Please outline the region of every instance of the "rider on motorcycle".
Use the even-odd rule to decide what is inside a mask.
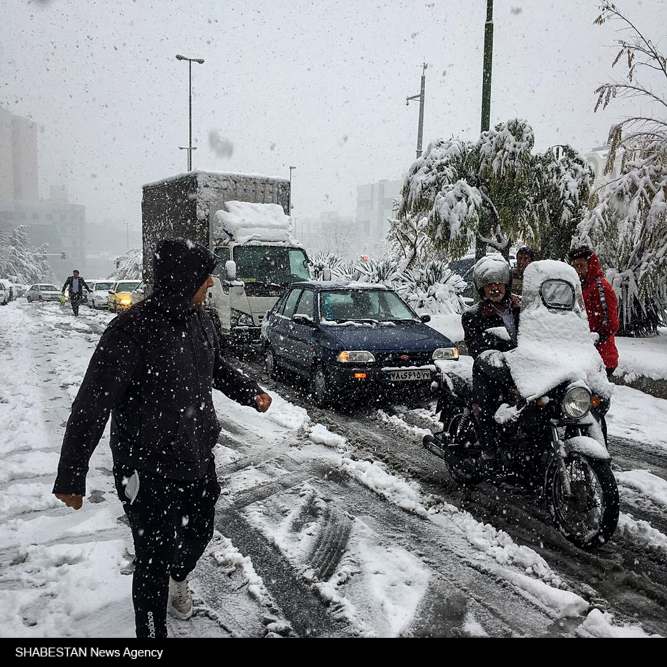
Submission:
[[[486,256],[476,263],[473,270],[473,276],[481,301],[463,314],[462,321],[465,342],[469,353],[474,358],[473,373],[473,395],[479,410],[479,437],[482,454],[482,465],[488,473],[494,472],[497,466],[496,459],[499,428],[493,417],[500,403],[503,391],[513,384],[503,360],[502,353],[517,347],[520,303],[518,298],[511,294],[511,280],[509,264],[500,256]]]

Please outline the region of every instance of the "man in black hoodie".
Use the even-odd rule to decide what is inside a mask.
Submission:
[[[135,566],[132,589],[137,637],[166,637],[166,608],[173,614],[184,619],[193,614],[192,598],[186,580],[213,535],[214,507],[220,492],[212,453],[220,431],[212,400],[213,386],[237,402],[265,413],[272,400],[259,385],[223,360],[218,338],[210,317],[201,306],[212,283],[211,275],[218,259],[202,245],[182,239],[165,239],[158,244],[154,257],[155,290],[148,298],[113,319],[100,339],[72,408],[65,434],[53,493],[70,508],[78,509],[83,505],[89,461],[111,413],[110,443],[113,459],[116,488],[132,528],[135,550]]]

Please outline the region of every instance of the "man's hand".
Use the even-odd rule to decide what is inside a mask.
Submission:
[[[76,510],[78,510],[82,507],[83,503],[83,496],[74,494],[55,494],[56,497],[64,503],[65,503],[67,507],[71,507]]]
[[[271,404],[272,400],[270,396],[265,393],[263,393],[255,397],[255,401],[258,409],[261,412],[266,412],[269,408]]]

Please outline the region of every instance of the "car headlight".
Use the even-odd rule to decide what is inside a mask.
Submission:
[[[433,360],[459,360],[459,350],[455,347],[450,348],[438,348],[433,352],[432,357]]]
[[[583,417],[589,412],[591,405],[591,393],[587,388],[579,386],[580,387],[574,387],[568,390],[565,395],[562,402],[562,406],[565,413],[568,417],[577,419]]]
[[[129,297],[123,297],[119,299],[119,302],[122,304],[126,304],[126,305],[131,303],[131,298]]]
[[[230,323],[232,327],[239,326],[253,326],[254,322],[252,316],[252,315],[243,312],[236,309],[232,309]]]
[[[373,354],[367,351],[362,351],[356,350],[354,351],[342,351],[337,355],[337,360],[342,363],[370,363],[375,362],[375,358]]]

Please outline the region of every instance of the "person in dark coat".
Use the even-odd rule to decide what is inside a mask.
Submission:
[[[465,343],[469,353],[473,358],[473,395],[479,410],[479,435],[483,467],[489,473],[495,472],[497,464],[497,448],[500,434],[494,416],[500,402],[501,395],[511,381],[508,370],[503,361],[501,353],[516,348],[519,322],[520,300],[511,291],[510,267],[502,257],[488,256],[477,261],[473,270],[474,282],[482,300],[462,315]]]
[[[616,294],[612,286],[605,278],[597,255],[589,247],[581,247],[570,250],[569,255],[570,263],[577,272],[582,283],[582,291],[589,322],[590,331],[596,336],[595,345],[603,360],[609,378],[618,365],[619,354],[615,342],[615,335],[619,328],[618,303]]]
[[[64,296],[66,289],[69,289],[70,301],[74,315],[78,317],[79,306],[83,296],[83,289],[85,288],[89,294],[91,291],[84,279],[79,274],[79,270],[73,270],[73,275],[67,278],[63,286],[61,291]]]
[[[533,249],[525,245],[517,250],[516,255],[516,265],[512,270],[511,274],[512,280],[512,293],[520,297],[522,296],[523,274],[525,269],[535,258],[535,253]]]
[[[137,637],[166,637],[167,605],[171,614],[187,619],[193,613],[192,598],[186,581],[213,534],[214,508],[220,492],[213,454],[220,430],[212,399],[212,387],[239,403],[266,412],[272,400],[258,384],[223,360],[219,340],[209,314],[202,308],[218,258],[201,245],[182,239],[165,239],[158,244],[154,256],[154,291],[148,298],[114,318],[102,335],[74,402],[66,428],[53,493],[69,507],[82,508],[89,462],[111,414],[110,444],[113,458],[116,488],[131,527],[136,555],[132,589]]]

